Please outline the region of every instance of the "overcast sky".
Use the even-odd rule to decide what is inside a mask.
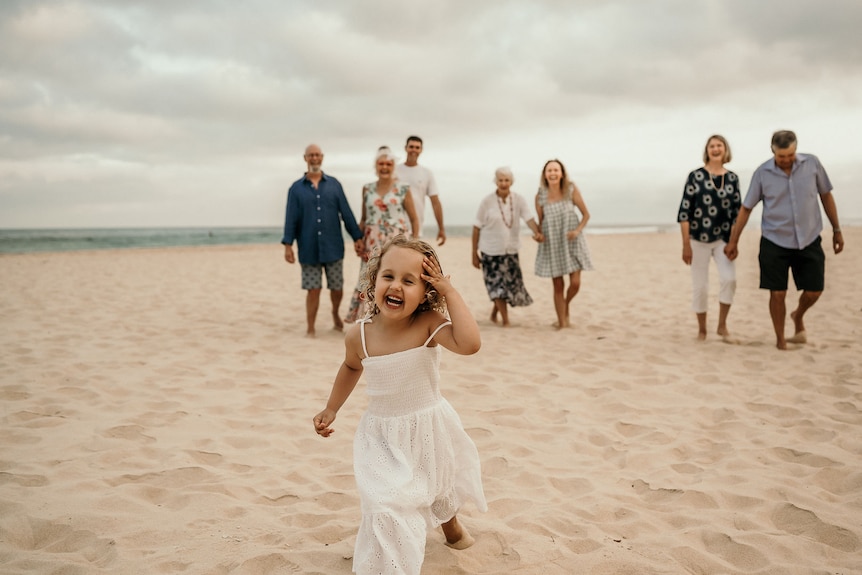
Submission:
[[[769,138],[777,128],[797,131],[800,151],[818,154],[831,177],[842,221],[862,221],[862,164],[858,144],[862,128],[862,3],[858,0],[423,0],[77,1],[2,0],[0,7],[0,227],[281,226],[288,185],[304,173],[303,148],[312,141],[324,148],[324,170],[340,179],[353,206],[357,208],[362,184],[375,179],[371,163],[377,147],[386,143],[403,156],[404,139],[415,132],[426,141],[420,162],[435,171],[448,224],[470,224],[481,197],[493,191],[494,168],[507,164],[515,173],[514,189],[532,200],[544,161],[559,157],[579,186],[596,225],[674,223],[686,173],[699,166],[706,137],[717,132],[729,139],[735,159],[727,166],[741,175],[744,191],[755,167],[770,157]]]

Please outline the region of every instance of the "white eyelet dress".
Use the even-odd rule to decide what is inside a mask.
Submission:
[[[382,356],[368,357],[365,340],[365,319],[360,326],[362,346],[365,357],[362,361],[370,404],[359,422],[354,441],[354,471],[361,502],[362,516],[354,550],[353,571],[359,574],[419,574],[424,560],[427,528],[434,528],[451,519],[466,501],[473,500],[480,511],[487,511],[487,506],[482,486],[479,455],[474,443],[464,430],[459,417],[447,400],[439,393],[439,375],[440,347],[427,347],[439,330],[452,323],[447,320],[437,328],[422,346]]]

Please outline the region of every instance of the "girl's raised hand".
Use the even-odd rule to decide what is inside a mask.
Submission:
[[[323,437],[328,437],[335,431],[330,426],[336,417],[336,413],[333,410],[325,409],[313,418],[314,427],[317,434]]]
[[[444,276],[441,268],[439,264],[436,260],[426,256],[423,261],[423,267],[425,271],[422,275],[422,279],[428,282],[440,295],[445,297],[446,293],[451,289],[450,276]]]

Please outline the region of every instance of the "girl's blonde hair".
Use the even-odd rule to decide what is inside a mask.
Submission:
[[[418,239],[411,239],[400,233],[391,239],[380,249],[375,249],[367,263],[366,272],[362,280],[361,291],[366,303],[366,318],[380,313],[375,301],[375,285],[383,256],[394,247],[410,249],[422,254],[426,257],[435,261],[439,264],[439,260],[433,247],[425,241]],[[433,310],[446,314],[445,298],[434,289],[430,283],[425,282],[425,299],[413,314],[417,315],[426,311]]]

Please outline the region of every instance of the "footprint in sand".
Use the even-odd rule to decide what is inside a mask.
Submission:
[[[61,554],[65,564],[93,565],[104,568],[109,566],[116,560],[116,552],[113,540],[98,537],[91,531],[75,529],[71,526],[23,515],[4,515],[0,528],[0,538],[5,546],[22,550]]]
[[[718,556],[725,561],[748,572],[768,566],[769,561],[765,555],[752,546],[738,543],[725,533],[709,532],[703,532],[702,539],[706,549],[711,553]]]
[[[786,503],[779,506],[772,515],[772,521],[776,527],[790,534],[803,536],[846,552],[853,552],[860,549],[860,540],[854,533],[844,528],[824,522],[814,513],[791,504]]]

